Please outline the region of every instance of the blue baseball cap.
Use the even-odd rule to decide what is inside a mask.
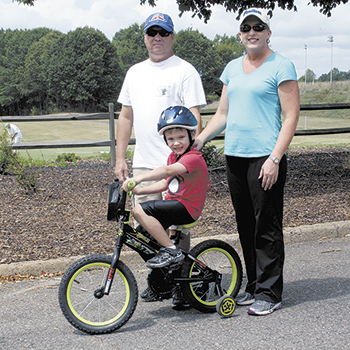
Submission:
[[[145,23],[144,32],[146,32],[150,27],[155,26],[159,26],[169,32],[173,32],[174,28],[174,25],[172,19],[168,15],[160,13],[154,13],[147,18]]]

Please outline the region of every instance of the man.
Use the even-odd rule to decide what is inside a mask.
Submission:
[[[117,145],[115,173],[120,182],[129,177],[125,156],[133,126],[136,140],[133,162],[133,177],[137,176],[166,164],[170,151],[157,131],[157,122],[162,111],[171,106],[180,105],[188,107],[198,121],[198,134],[201,130],[201,118],[199,109],[207,103],[199,74],[192,65],[173,54],[174,32],[174,25],[172,19],[166,14],[156,13],[149,16],[146,20],[144,30],[144,41],[149,54],[149,59],[135,65],[130,68],[126,75],[118,100],[122,107],[118,120],[117,133]],[[134,196],[134,206],[148,200],[158,200],[163,198],[160,193],[147,195]],[[140,186],[147,186],[152,183],[145,181]],[[141,297],[146,295],[142,293]]]
[[[5,127],[7,130],[7,131],[11,137],[12,144],[13,143],[20,143],[22,138],[22,134],[19,128],[14,124],[5,123]]]

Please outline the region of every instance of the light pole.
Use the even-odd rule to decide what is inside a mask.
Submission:
[[[332,78],[333,62],[333,43],[334,39],[333,35],[329,35],[327,38],[327,42],[330,42],[331,44],[331,64],[330,79],[331,84],[332,82]]]
[[[307,82],[307,46],[308,45],[304,44],[305,54],[305,85]]]

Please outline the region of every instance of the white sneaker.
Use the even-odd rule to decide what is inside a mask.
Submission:
[[[243,306],[246,305],[250,305],[254,303],[255,301],[255,299],[253,295],[252,296],[249,292],[245,292],[241,294],[235,299],[237,305]]]
[[[250,308],[249,307],[248,314],[251,315],[255,315],[262,316],[270,314],[276,310],[281,309],[282,305],[282,302],[274,303],[262,300],[256,300]]]

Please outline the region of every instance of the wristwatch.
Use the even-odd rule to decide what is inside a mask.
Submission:
[[[274,157],[271,155],[269,155],[269,157],[275,164],[279,164],[280,160],[276,157]]]

